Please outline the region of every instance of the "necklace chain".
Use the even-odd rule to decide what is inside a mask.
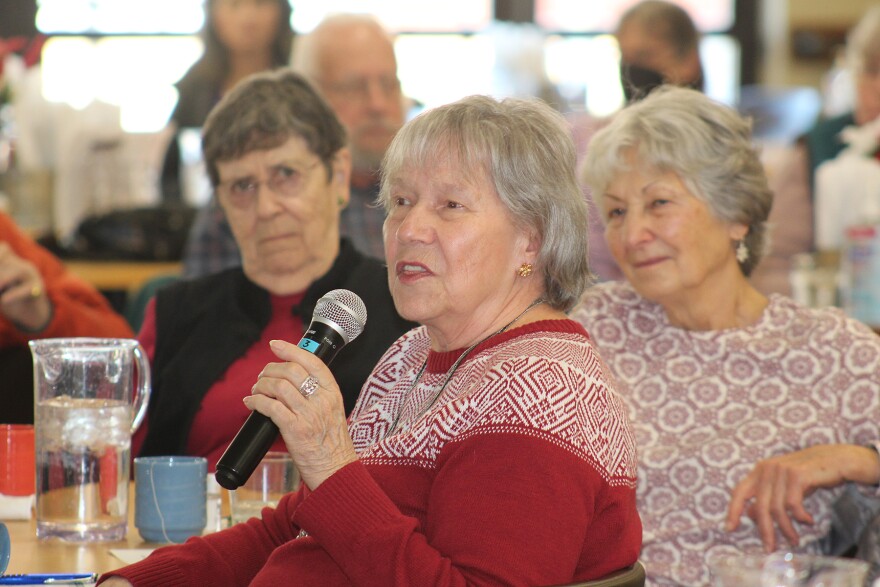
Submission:
[[[442,383],[435,393],[426,407],[419,412],[415,419],[417,419],[430,410],[439,398],[448,383],[454,374],[460,363],[478,346],[487,340],[506,331],[529,311],[536,306],[544,302],[543,296],[536,299],[512,320],[498,330],[477,341],[470,346],[460,355],[449,369],[445,375]],[[419,370],[412,384],[409,389],[403,397],[403,401],[399,410],[390,428],[383,438],[387,437],[394,433],[399,423],[403,410],[406,398],[412,393],[425,371],[429,360],[426,358]]]

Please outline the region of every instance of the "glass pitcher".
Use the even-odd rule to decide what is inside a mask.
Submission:
[[[128,517],[131,436],[145,416],[151,387],[149,366],[144,348],[134,339],[84,338],[57,338],[29,341],[34,365],[36,456],[36,516],[38,537],[77,541],[121,540],[125,535]]]

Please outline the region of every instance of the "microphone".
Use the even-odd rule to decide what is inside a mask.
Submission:
[[[307,350],[329,365],[340,349],[362,333],[367,317],[365,305],[358,295],[345,289],[337,289],[326,293],[316,304],[311,323],[298,344],[299,347]],[[220,485],[229,490],[235,490],[246,482],[277,438],[279,430],[270,418],[254,410],[232,441],[216,465],[215,478]]]

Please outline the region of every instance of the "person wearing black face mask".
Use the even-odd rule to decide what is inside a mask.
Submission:
[[[703,91],[703,72],[699,54],[699,34],[693,21],[686,11],[677,5],[661,0],[646,0],[633,6],[620,19],[615,35],[621,55],[620,72],[622,89],[627,103],[643,98],[653,89],[666,83]]]
[[[691,17],[678,5],[663,0],[642,0],[620,16],[615,32],[620,54],[620,78],[626,104],[637,102],[661,85],[672,85],[704,91],[704,74],[699,55],[700,35]],[[762,161],[769,167],[768,176],[776,196],[770,219],[773,246],[749,279],[764,294],[778,293],[791,295],[789,273],[794,255],[809,251],[812,243],[812,206],[809,200],[809,187],[806,182],[806,155],[798,151],[771,144],[762,149]],[[589,260],[591,269],[599,281],[622,280],[624,275],[613,259],[603,236],[604,226],[589,186],[581,186],[590,207]],[[593,134],[608,122],[608,118],[598,118],[585,113],[571,113],[568,117],[580,160],[584,159]]]
[[[620,53],[620,74],[621,84],[627,104],[642,99],[654,89],[664,84],[683,86],[703,91],[704,79],[698,50],[700,38],[696,26],[687,12],[675,4],[660,0],[645,0],[636,4],[624,13],[619,20],[615,33]],[[588,187],[584,186],[583,190],[590,207],[589,258],[591,269],[599,281],[620,280],[624,276],[613,259],[603,236],[604,227]],[[607,119],[601,119],[581,113],[568,116],[580,161],[585,156],[589,142],[595,132],[607,123]]]
[[[627,105],[644,97],[656,88],[664,84],[664,80],[663,75],[654,70],[623,62],[620,63],[620,75],[621,85]]]

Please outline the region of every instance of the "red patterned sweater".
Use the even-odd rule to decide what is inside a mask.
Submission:
[[[315,490],[287,495],[276,509],[223,532],[157,551],[144,561],[116,572],[138,585],[186,585],[215,583],[229,585],[374,585],[378,586],[493,585],[546,585],[596,578],[636,561],[641,543],[641,525],[635,506],[635,448],[622,403],[609,388],[609,379],[583,328],[568,319],[532,323],[486,340],[461,363],[433,405],[432,398],[461,351],[432,353],[425,328],[416,328],[399,339],[380,361],[363,390],[350,422],[350,432],[361,459],[338,472]],[[427,360],[425,372],[416,383],[416,375]]]

